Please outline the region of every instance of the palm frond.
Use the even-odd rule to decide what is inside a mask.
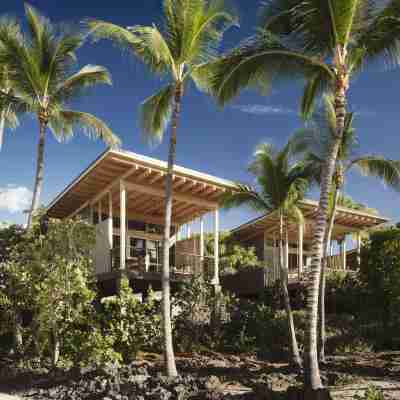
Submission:
[[[161,89],[160,91],[146,99],[142,104],[141,107],[140,123],[144,138],[152,143],[156,143],[161,141],[163,136],[164,131],[170,119],[171,115],[174,98],[175,86],[174,84],[169,84]]]
[[[216,58],[224,33],[233,26],[238,26],[238,19],[234,12],[226,7],[224,0],[212,0],[208,1],[202,0],[197,2],[198,7],[193,7],[192,3],[196,4],[196,2],[186,2],[193,9],[186,15],[190,15],[185,22],[184,43],[182,54],[178,58],[178,62],[184,63],[190,65],[196,65],[212,61]]]
[[[255,211],[260,212],[267,212],[272,210],[271,204],[265,199],[254,189],[249,186],[238,183],[236,188],[231,192],[224,195],[222,199],[222,206],[226,209],[230,209],[242,206],[246,206]]]
[[[126,28],[119,26],[109,22],[98,20],[90,19],[85,21],[85,23],[89,29],[89,33],[92,37],[95,42],[104,39],[111,40],[115,44],[121,48],[130,52],[134,53],[137,40],[135,36],[131,31]]]
[[[325,80],[326,76],[319,71],[314,75],[307,80],[305,85],[301,102],[300,115],[305,120],[309,119],[314,111],[317,99],[321,98],[323,94],[328,92],[330,88],[330,83]]]
[[[93,65],[85,65],[82,69],[65,80],[61,82],[61,84],[57,90],[54,95],[60,101],[64,101],[79,95],[88,88],[94,86],[101,84],[112,84],[111,77],[108,71],[105,67]]]
[[[371,156],[365,156],[352,160],[350,165],[358,168],[363,175],[371,177],[375,177],[379,179],[386,185],[397,191],[400,191],[400,161],[387,159],[383,157],[370,155]]]
[[[327,82],[333,81],[334,75],[328,66],[314,58],[286,47],[277,37],[266,31],[264,31],[221,58],[215,65],[215,74],[213,78],[213,92],[220,104],[224,104],[237,96],[241,89],[254,87],[262,90],[269,86],[274,79],[292,79],[296,78],[307,79],[318,74]]]
[[[155,25],[151,26],[134,26],[129,28],[129,30],[135,37],[134,50],[137,57],[152,71],[160,74],[164,74],[170,72],[176,81],[179,77],[179,72],[176,67],[175,62],[168,45],[164,37]]]
[[[49,125],[57,138],[61,141],[71,138],[74,134],[74,128],[80,129],[87,136],[92,139],[100,139],[109,146],[114,147],[119,146],[121,142],[120,140],[105,123],[96,117],[89,113],[70,110],[61,110],[51,118]]]
[[[371,21],[369,25],[358,39],[355,47],[363,50],[359,57],[359,61],[355,63],[355,68],[360,68],[362,65],[362,57],[372,61],[382,58],[388,67],[400,65],[400,3],[396,0],[390,0],[382,7],[375,7],[375,12],[370,19]]]

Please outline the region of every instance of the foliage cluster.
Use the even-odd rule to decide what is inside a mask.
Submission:
[[[19,357],[25,358],[38,357],[44,362],[50,361],[54,368],[62,361],[75,365],[103,364],[109,361],[120,362],[129,360],[140,349],[145,347],[160,348],[161,329],[157,303],[151,295],[147,302],[142,303],[136,298],[127,282],[122,281],[119,295],[102,299],[100,304],[92,268],[91,252],[94,244],[94,234],[93,227],[81,221],[59,221],[51,220],[45,236],[41,234],[38,224],[32,230],[22,233],[18,227],[6,228],[7,232],[2,231],[0,235],[15,244],[10,249],[8,255],[0,265],[1,271],[0,301],[1,335],[8,336],[13,335],[13,349]],[[2,344],[11,346],[10,341],[2,340]]]

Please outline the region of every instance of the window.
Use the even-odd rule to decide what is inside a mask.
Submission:
[[[129,253],[130,257],[144,257],[145,255],[145,241],[146,240],[137,238],[131,237],[129,239]]]
[[[150,265],[151,264],[158,264],[159,252],[159,242],[151,240],[148,240],[147,243],[147,253],[149,256]]]

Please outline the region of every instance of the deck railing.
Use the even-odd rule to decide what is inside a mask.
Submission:
[[[175,252],[175,265],[171,265],[171,273],[175,274],[188,275],[201,274],[207,277],[211,277],[214,269],[214,257],[210,256],[202,256],[195,254],[179,252]],[[149,254],[145,255],[129,256],[129,254],[132,254],[131,249],[128,245],[127,247],[126,270],[144,273],[162,273],[162,261],[156,262],[158,263],[151,262]],[[111,270],[115,271],[120,269],[120,248],[115,248],[111,250]],[[161,250],[159,254],[163,254]]]

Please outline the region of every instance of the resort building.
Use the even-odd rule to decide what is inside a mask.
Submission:
[[[62,219],[80,216],[96,226],[96,246],[94,250],[95,271],[105,294],[114,293],[121,270],[125,272],[138,292],[145,293],[150,285],[157,291],[161,286],[162,248],[165,191],[164,186],[167,164],[163,161],[129,152],[110,149],[103,153],[48,206],[47,213],[49,217]],[[232,231],[236,240],[246,247],[255,247],[258,258],[264,268],[221,277],[219,266],[219,210],[222,197],[226,192],[236,189],[234,182],[175,165],[173,179],[173,204],[170,246],[171,280],[172,285],[197,273],[202,273],[215,285],[221,285],[239,294],[252,295],[279,280],[278,249],[279,220],[275,212],[262,216],[240,226]],[[361,246],[360,232],[384,223],[389,220],[373,214],[338,207],[332,239],[341,245],[339,254],[329,254],[328,268],[341,269],[356,268]],[[300,205],[304,218],[304,225],[290,222],[288,228],[288,244],[285,248],[285,258],[288,262],[290,279],[301,280],[310,262],[310,246],[313,225],[318,203],[305,199]],[[204,219],[209,215],[212,221],[214,239],[213,254],[206,254],[204,242],[205,230]],[[351,234],[357,237],[357,245],[350,258],[346,246],[346,236]],[[196,223],[199,234],[192,236],[189,228]],[[186,235],[182,234],[182,227],[186,227]]]
[[[117,279],[122,270],[126,271],[135,289],[144,292],[150,284],[155,289],[160,287],[165,188],[164,184],[167,167],[166,162],[125,151],[110,150],[103,153],[50,204],[47,210],[47,216],[61,219],[79,216],[92,222],[96,227],[96,245],[94,256],[96,273],[106,293],[114,291]],[[206,274],[215,285],[219,285],[219,211],[221,196],[228,190],[232,190],[236,185],[232,182],[175,165],[173,179],[173,204],[171,237],[170,244],[172,283],[198,272]],[[210,213],[213,221],[214,243],[214,254],[205,256],[204,243],[204,218]],[[183,225],[197,222],[200,236],[193,239],[187,229],[185,238],[181,234]]]
[[[258,258],[266,267],[262,274],[260,272],[252,274],[255,281],[260,282],[256,288],[243,277],[240,286],[237,280],[233,283],[240,294],[249,294],[273,284],[280,277],[279,258],[279,218],[277,212],[273,212],[250,221],[232,230],[234,237],[243,247],[254,247]],[[360,262],[362,233],[367,230],[378,226],[387,223],[388,219],[375,214],[337,206],[335,220],[327,262],[327,268],[334,270],[356,270]],[[304,221],[300,223],[288,221],[288,240],[284,245],[284,263],[289,267],[289,283],[299,282],[304,278],[311,262],[311,246],[313,226],[316,218],[318,203],[310,200],[302,200],[299,205]],[[353,248],[347,248],[348,243],[354,243]],[[232,279],[229,279],[230,285],[232,288]]]

